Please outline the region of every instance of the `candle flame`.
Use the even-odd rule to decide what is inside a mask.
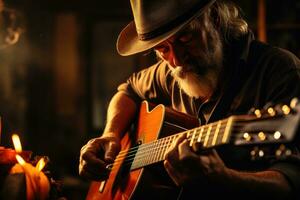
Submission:
[[[22,152],[22,147],[19,136],[17,134],[13,134],[12,137],[13,144],[16,151],[18,153]]]
[[[39,172],[42,171],[42,170],[46,164],[45,160],[43,159],[45,158],[41,158],[36,165],[36,168]]]
[[[16,155],[16,159],[20,165],[24,165],[26,163],[24,159],[19,155]]]

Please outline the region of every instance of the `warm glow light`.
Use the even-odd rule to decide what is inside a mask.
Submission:
[[[258,109],[257,108],[254,112],[254,114],[255,114],[257,118],[261,118],[262,115],[260,110]]]
[[[13,144],[16,151],[17,153],[18,151],[18,153],[22,151],[22,147],[19,136],[17,134],[13,134],[12,137]]]
[[[42,170],[44,167],[46,163],[45,162],[44,158],[41,158],[36,165],[36,169],[39,171],[43,171]]]
[[[24,165],[26,163],[24,159],[19,155],[16,155],[16,159],[20,165]]]

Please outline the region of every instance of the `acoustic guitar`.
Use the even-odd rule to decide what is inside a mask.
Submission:
[[[159,167],[164,159],[165,154],[168,148],[172,143],[180,134],[185,133],[191,147],[196,142],[201,142],[204,148],[210,148],[222,145],[253,145],[284,144],[293,141],[295,137],[300,119],[300,105],[295,98],[290,106],[282,105],[280,114],[273,108],[267,109],[264,113],[259,110],[255,110],[254,114],[248,115],[237,115],[199,127],[198,119],[172,110],[160,104],[152,109],[146,101],[142,102],[138,119],[136,125],[135,134],[125,134],[121,141],[121,149],[113,164],[107,166],[110,170],[110,174],[107,180],[101,182],[93,181],[90,186],[86,199],[89,200],[114,200],[137,199],[150,199],[151,194],[159,193],[165,195],[160,191],[166,191],[166,198],[160,196],[160,199],[177,199],[180,191],[171,180],[166,173],[163,173],[163,167]],[[264,152],[256,149],[250,152],[253,158],[264,156]],[[280,156],[284,152],[277,150],[275,156]],[[284,153],[289,154],[289,150]]]

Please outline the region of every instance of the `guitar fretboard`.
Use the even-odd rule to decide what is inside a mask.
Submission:
[[[199,127],[189,130],[173,135],[156,140],[149,143],[141,144],[138,148],[136,152],[130,169],[132,170],[156,163],[164,160],[165,154],[168,149],[171,145],[180,135],[185,134],[190,146],[197,142],[203,143],[203,148],[208,148],[213,147],[219,145],[228,143],[229,138],[230,136],[233,119],[231,116],[230,118]]]

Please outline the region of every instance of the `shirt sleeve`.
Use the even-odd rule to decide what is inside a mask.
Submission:
[[[296,154],[292,155],[287,158],[280,160],[276,161],[270,168],[272,170],[278,171],[285,176],[291,187],[293,192],[293,199],[298,199],[300,198],[300,194],[298,194],[300,190],[300,162],[299,155],[294,155]]]
[[[134,73],[128,78],[126,82],[119,85],[118,90],[119,92],[123,92],[131,98],[138,103],[143,100],[147,100],[153,103],[162,103],[166,105],[170,105],[170,93],[169,89],[172,81],[169,68],[165,62],[160,61],[156,64],[148,68],[142,70],[136,73]]]

